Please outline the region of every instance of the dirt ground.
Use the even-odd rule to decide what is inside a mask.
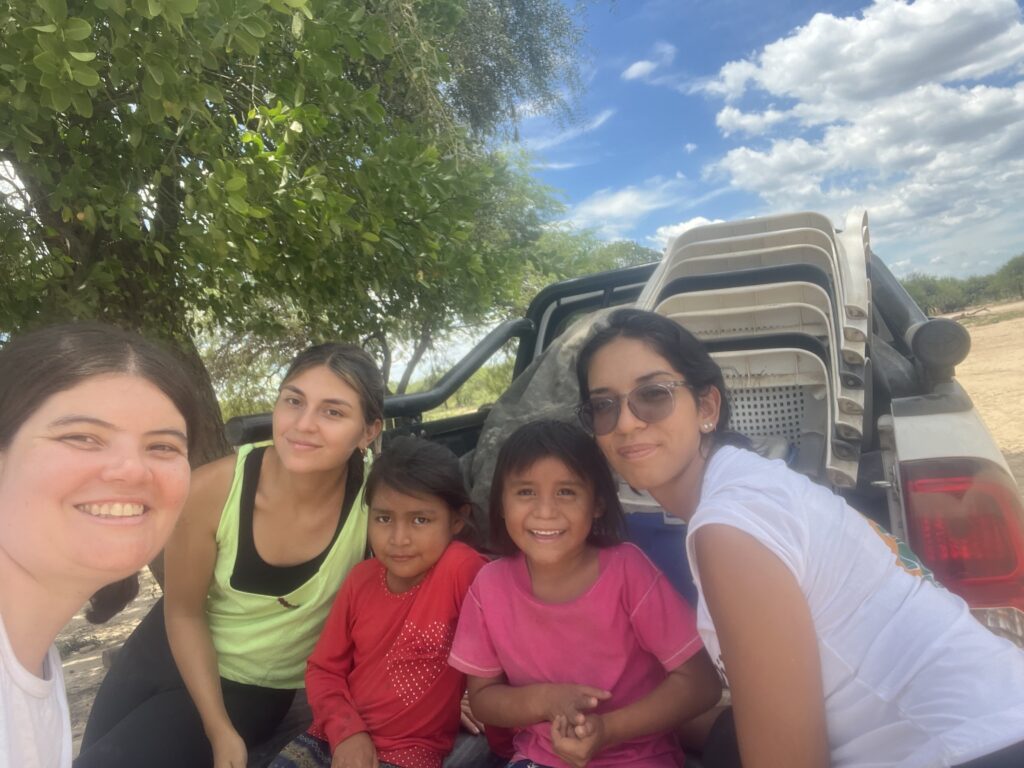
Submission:
[[[963,318],[972,336],[972,349],[969,357],[957,370],[957,376],[968,392],[1001,448],[1019,485],[1024,486],[1024,301],[1016,304],[998,306]],[[128,609],[106,625],[89,625],[79,613],[57,640],[63,660],[76,753],[92,700],[104,674],[103,650],[118,647],[159,597],[159,588],[146,571],[143,576],[140,595]]]

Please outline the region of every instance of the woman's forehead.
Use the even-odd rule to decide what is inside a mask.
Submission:
[[[591,391],[604,389],[615,390],[628,389],[640,384],[665,376],[681,378],[681,374],[675,370],[669,361],[658,352],[646,341],[623,337],[618,337],[597,351],[591,359],[588,384]]]

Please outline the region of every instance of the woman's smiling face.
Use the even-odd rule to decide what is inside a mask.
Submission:
[[[674,408],[664,419],[650,423],[640,420],[622,401],[617,422],[613,431],[595,438],[609,463],[632,487],[660,496],[659,490],[680,482],[691,483],[692,470],[702,468],[701,438],[707,424],[716,425],[718,418],[717,400],[712,397],[695,398],[688,388],[673,388]],[[591,398],[616,397],[623,398],[640,384],[686,380],[685,376],[674,369],[668,361],[642,340],[618,336],[595,352],[590,363],[588,380]]]
[[[163,547],[187,497],[190,474],[185,420],[170,399],[148,380],[128,374],[97,375],[48,398],[19,428],[7,448],[0,453],[0,553],[40,582],[57,583],[70,579],[86,591],[127,576],[148,563]]]
[[[345,466],[354,451],[364,449],[375,439],[380,430],[380,421],[367,425],[358,391],[324,365],[317,365],[294,375],[282,385],[273,413],[274,448],[284,465],[291,471],[303,473],[310,472],[336,471]]]

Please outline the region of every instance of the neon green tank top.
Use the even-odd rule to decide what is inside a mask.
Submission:
[[[217,555],[213,578],[206,602],[207,619],[218,658],[219,673],[222,677],[241,683],[279,689],[303,688],[306,662],[325,622],[336,592],[352,567],[365,557],[367,519],[361,489],[356,497],[344,525],[317,573],[295,590],[280,597],[241,592],[231,586],[230,579],[235,567],[239,533],[239,510],[245,457],[262,443],[241,446],[238,451],[234,476],[216,533]]]

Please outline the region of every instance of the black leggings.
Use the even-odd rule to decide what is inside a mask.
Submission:
[[[162,598],[127,640],[101,685],[92,708],[74,768],[175,768],[212,766],[212,751],[197,710],[185,687],[171,654],[165,628]],[[288,711],[295,694],[295,690],[278,690],[243,684],[221,678],[222,690],[227,712],[234,726],[249,747],[269,737]]]

